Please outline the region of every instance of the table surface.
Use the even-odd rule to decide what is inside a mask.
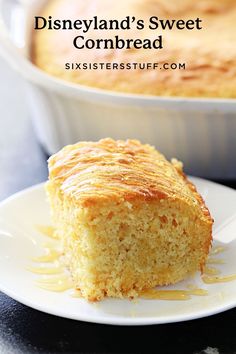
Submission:
[[[236,309],[231,310],[221,314],[202,319],[181,323],[152,326],[128,327],[120,327],[92,324],[64,319],[42,313],[23,305],[0,293],[0,353],[90,353],[145,353],[152,352],[177,354],[202,353],[212,354],[221,353],[225,354],[236,353],[236,337],[235,333]],[[27,100],[22,89],[23,84],[20,78],[10,70],[8,66],[0,60],[0,113],[0,163],[1,169],[0,192],[0,201],[13,193],[31,185],[44,181],[47,177],[46,156],[37,142],[28,110]],[[230,182],[231,187],[236,187],[236,183]]]

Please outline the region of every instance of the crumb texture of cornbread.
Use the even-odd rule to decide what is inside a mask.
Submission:
[[[95,142],[82,142],[67,146],[49,159],[49,179],[46,186],[51,208],[53,222],[63,246],[65,262],[73,277],[75,287],[81,291],[83,297],[91,301],[96,301],[106,297],[137,297],[141,291],[160,285],[174,284],[191,274],[203,268],[211,245],[213,221],[208,210],[193,184],[183,175],[181,162],[174,159],[170,162],[152,146],[141,144],[138,140],[116,141],[108,138]]]
[[[145,29],[139,31],[134,25],[131,30],[90,30],[87,34],[79,30],[41,30],[33,32],[31,56],[33,63],[46,72],[58,78],[77,84],[120,92],[164,96],[232,98],[236,98],[236,32],[235,28],[236,18],[236,0],[170,0],[122,0],[118,1],[102,0],[49,0],[42,10],[42,16],[60,20],[67,19],[91,19],[96,16],[100,19],[123,19],[128,15],[144,20],[146,24]],[[80,35],[95,41],[99,39],[114,39],[115,35],[125,39],[142,39],[147,38],[153,41],[159,35],[163,35],[163,49],[159,50],[153,49],[77,49],[72,45],[75,37]],[[103,70],[65,70],[65,63],[159,63],[159,68],[148,70],[111,69]],[[198,18],[202,20],[202,30],[179,30],[175,29],[163,31],[159,28],[155,30],[148,30],[149,19],[152,15],[164,20],[194,20]],[[184,69],[164,70],[162,65],[166,63],[186,64]]]

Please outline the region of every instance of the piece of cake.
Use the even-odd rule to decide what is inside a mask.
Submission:
[[[113,30],[91,29],[85,33],[81,30],[50,30],[46,29],[33,31],[31,56],[33,63],[46,72],[58,78],[77,84],[109,90],[123,92],[162,96],[236,98],[236,32],[235,28],[236,18],[236,0],[170,0],[121,0],[117,1],[105,0],[51,0],[46,2],[40,15],[48,19],[51,15],[53,20],[92,20],[95,15],[99,19],[111,20],[116,19],[120,20],[130,16],[145,21],[145,28],[141,30],[136,29],[136,22],[132,23],[130,30],[117,29]],[[114,40],[115,36],[124,39],[146,39],[155,40],[159,35],[163,35],[163,49],[115,49],[91,48],[76,49],[72,43],[77,36],[84,36],[84,41],[80,40],[79,44],[84,46],[86,38],[92,41],[107,39]],[[202,29],[180,30],[174,28],[170,30],[162,30],[160,24],[156,30],[149,30],[149,20],[153,15],[163,20],[191,20],[200,19]],[[82,70],[83,64],[96,64],[98,69],[88,68]],[[148,69],[143,65],[148,64],[159,63],[158,67]],[[99,68],[99,63],[110,63],[110,68]],[[124,64],[122,68],[112,68],[113,63],[118,64]],[[141,68],[134,69],[132,63],[141,64]],[[80,69],[73,70],[72,63],[76,69],[76,63],[80,64]],[[124,67],[126,63],[130,64],[131,69]],[[64,67],[67,62],[70,69]]]
[[[203,268],[211,245],[213,221],[207,208],[195,187],[182,172],[182,164],[176,160],[169,162],[154,147],[143,145],[138,140],[116,141],[109,139],[104,139],[97,142],[83,142],[65,147],[49,159],[49,180],[45,186],[49,197],[54,226],[62,242],[65,261],[72,275],[75,286],[86,299],[93,301],[100,300],[105,297],[137,297],[141,291],[160,285],[173,284],[185,278],[190,274]]]

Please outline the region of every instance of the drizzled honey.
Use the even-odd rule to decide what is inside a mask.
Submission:
[[[206,263],[209,264],[225,264],[225,261],[221,259],[213,258],[208,258]]]
[[[40,233],[51,238],[55,239],[59,239],[59,238],[55,232],[55,230],[52,226],[44,225],[37,225],[36,228]]]
[[[62,276],[54,278],[52,277],[45,279],[40,279],[36,281],[37,286],[43,289],[56,292],[63,292],[72,288],[73,288],[73,284],[71,278],[70,280],[69,276],[63,275]]]
[[[59,274],[63,272],[64,270],[61,266],[47,267],[40,266],[38,267],[34,267],[29,266],[29,267],[25,268],[29,271],[35,274],[48,275],[55,274]]]
[[[46,254],[41,256],[32,258],[32,260],[33,262],[42,263],[52,262],[58,259],[61,254],[60,252],[52,248],[47,248],[49,247],[45,248],[46,252]]]
[[[197,288],[196,289],[188,290],[158,290],[152,289],[144,291],[140,293],[140,296],[145,299],[149,299],[168,300],[187,300],[191,298],[191,295],[202,296],[204,296],[208,294],[207,290]]]
[[[222,246],[217,246],[219,247],[213,247],[210,253],[212,254],[210,255],[214,255],[224,252],[226,248]]]
[[[220,272],[217,268],[211,267],[205,267],[204,270],[204,274],[207,275],[219,275],[220,273]]]
[[[207,284],[220,283],[229,282],[235,280],[236,280],[236,274],[231,274],[233,275],[223,276],[214,276],[210,277],[212,276],[203,275],[202,278],[203,282]]]

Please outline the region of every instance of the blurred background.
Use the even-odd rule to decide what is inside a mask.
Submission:
[[[47,178],[47,163],[48,154],[42,147],[38,141],[33,123],[25,82],[19,74],[13,70],[7,62],[0,57],[0,113],[0,161],[1,171],[0,198],[2,199],[17,191],[34,184],[41,182]],[[227,184],[233,183],[236,178],[236,152],[232,150],[231,154],[232,164],[228,165],[227,174],[225,178],[221,175],[220,165],[217,168],[218,153],[216,152],[214,164],[215,169],[209,177],[214,180],[225,182],[227,180]],[[185,166],[186,172],[205,177],[202,169],[199,174],[198,171],[189,170],[188,166]],[[236,132],[232,131],[229,138],[236,139]],[[193,135],[192,139],[197,139]],[[221,146],[222,142],[217,142]]]
[[[47,175],[46,160],[46,155],[40,147],[36,139],[34,130],[28,109],[27,98],[24,89],[24,84],[19,75],[15,73],[5,61],[0,56],[0,147],[0,162],[1,170],[0,193],[0,199],[4,199],[11,194],[36,183],[38,183],[46,179]]]
[[[25,87],[25,82],[18,73],[13,70],[7,62],[0,57],[0,113],[0,160],[1,172],[0,195],[0,200],[9,196],[9,195],[22,189],[40,182],[46,180],[47,176],[47,162],[48,154],[42,147],[38,141],[30,112],[29,101]],[[218,176],[221,174],[220,165],[217,169],[217,152],[214,163],[216,172],[212,171],[211,179],[221,182],[227,182],[228,185],[233,185],[236,178],[236,152],[232,151],[231,156],[232,160],[232,164],[228,166],[228,173],[225,179]],[[186,172],[194,173],[198,175],[204,176],[204,172],[198,173],[198,171],[189,170],[186,165]],[[236,132],[231,131],[231,139],[234,139]],[[219,146],[223,143],[219,141]]]

